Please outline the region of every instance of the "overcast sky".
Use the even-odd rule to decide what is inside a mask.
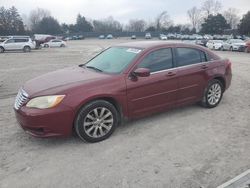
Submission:
[[[125,24],[130,19],[141,18],[147,21],[153,21],[156,16],[162,11],[167,10],[175,24],[184,23],[188,23],[187,14],[187,10],[194,6],[200,7],[204,0],[0,0],[0,6],[4,6],[7,8],[13,5],[18,9],[21,15],[24,14],[28,16],[30,11],[38,7],[47,9],[51,12],[52,16],[58,19],[61,24],[62,22],[69,23],[74,23],[78,12],[88,18],[95,19],[102,19],[111,16]],[[230,6],[239,10],[239,14],[244,14],[250,10],[250,0],[220,0],[223,6],[223,10],[228,9]]]

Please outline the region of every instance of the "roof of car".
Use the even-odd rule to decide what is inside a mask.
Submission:
[[[178,44],[180,44],[187,47],[192,45],[181,42],[177,42],[161,41],[136,41],[138,42],[134,42],[122,43],[114,46],[127,47],[140,48],[145,49],[158,47],[165,46],[172,46]],[[194,46],[193,44],[192,46]]]

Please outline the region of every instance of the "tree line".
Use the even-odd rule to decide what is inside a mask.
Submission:
[[[142,19],[131,19],[125,26],[111,16],[101,20],[90,20],[80,14],[76,15],[76,20],[74,24],[65,24],[67,23],[60,24],[56,18],[54,18],[48,10],[39,8],[31,11],[28,17],[26,16],[21,17],[18,11],[14,6],[10,8],[0,7],[0,35],[14,35],[38,33],[57,35],[62,34],[66,35],[71,34],[87,32],[120,32],[124,31],[137,32],[143,32],[145,31],[152,32],[156,31],[161,32],[177,33],[190,34],[194,33],[211,34],[222,34],[227,29],[231,29],[238,30],[239,34],[250,35],[250,10],[240,19],[238,10],[234,8],[230,8],[223,12],[222,9],[222,4],[216,0],[206,0],[201,7],[193,7],[187,11],[187,15],[190,21],[190,24],[183,24],[175,25],[171,19],[167,11],[164,11],[157,15],[154,21],[148,22]]]

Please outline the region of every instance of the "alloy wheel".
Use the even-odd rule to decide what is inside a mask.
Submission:
[[[112,112],[108,109],[104,107],[97,107],[92,110],[86,115],[84,119],[83,126],[85,133],[89,136],[93,138],[97,138],[105,136],[110,131],[112,127],[114,122],[114,118]]]
[[[209,89],[207,95],[207,100],[210,105],[216,105],[220,100],[222,94],[222,90],[221,86],[217,83],[214,83]]]

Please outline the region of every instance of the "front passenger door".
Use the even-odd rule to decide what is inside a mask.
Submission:
[[[7,40],[4,44],[4,48],[7,50],[14,50],[16,46],[15,44],[15,40],[14,39],[11,39]]]
[[[149,113],[154,113],[170,107],[174,105],[176,99],[177,89],[177,74],[173,69],[172,49],[170,48],[161,49],[155,50],[147,54],[142,60],[135,68],[149,68],[151,73],[149,77],[137,77],[137,79],[131,79],[129,76],[126,81],[127,85],[127,92],[128,106],[129,112],[131,116],[143,116]]]

